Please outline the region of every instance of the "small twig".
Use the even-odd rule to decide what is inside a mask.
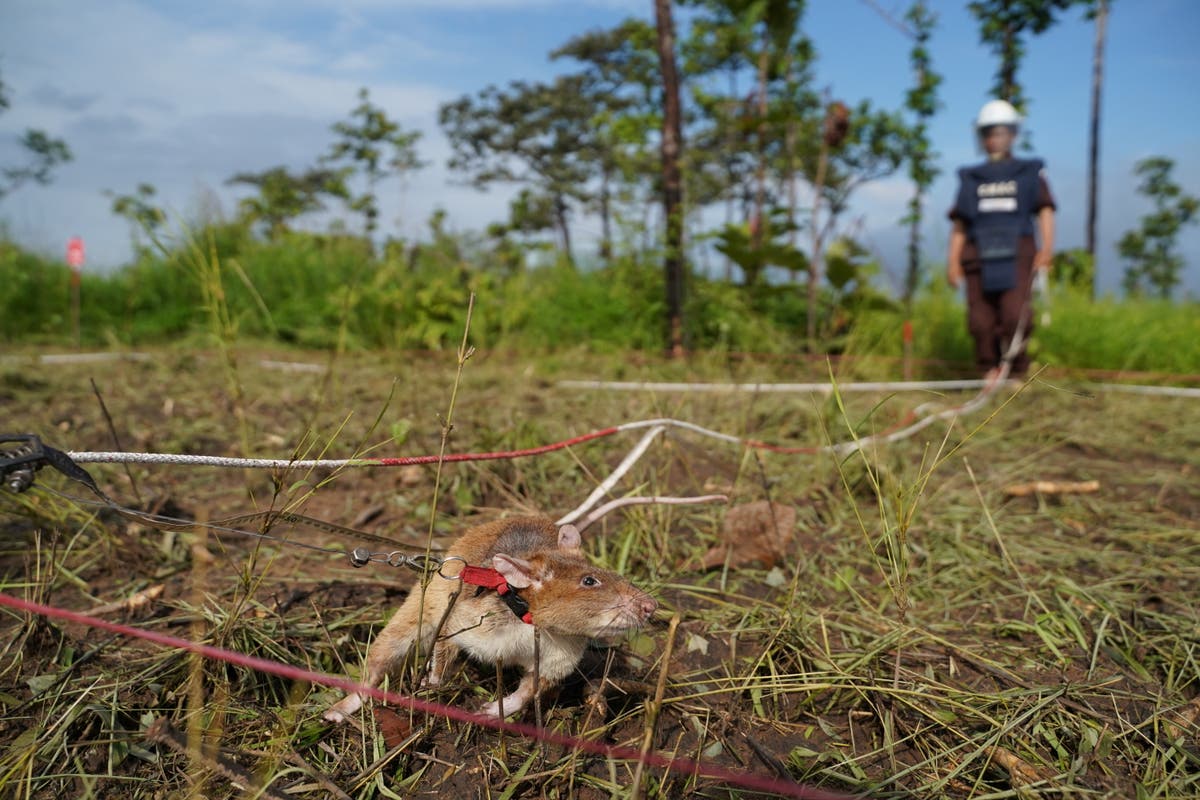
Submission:
[[[441,492],[444,466],[450,438],[453,428],[453,416],[464,369],[467,362],[475,353],[475,347],[468,345],[476,294],[472,291],[469,295],[462,339],[457,352],[457,367],[445,416],[442,421],[441,437],[438,456],[436,464],[425,548],[426,559],[433,553],[433,540],[438,512],[438,500]],[[417,642],[421,642],[421,628],[424,617],[426,582],[421,582],[420,589],[422,593],[417,626]]]
[[[110,413],[94,379],[89,378],[94,393],[97,399],[115,446],[118,451],[124,450]],[[140,509],[144,504],[128,462],[123,464],[124,470],[130,482],[133,493]]]
[[[327,776],[312,766],[300,754],[293,750],[286,753],[285,760],[302,770],[305,774],[319,783],[329,792],[340,800],[353,800],[350,796],[339,787]]]
[[[220,754],[209,755],[203,752],[202,748],[189,748],[184,736],[176,729],[166,717],[159,717],[150,725],[145,734],[147,740],[153,743],[167,746],[176,752],[199,761],[209,768],[225,777],[238,788],[246,792],[253,792],[254,796],[271,800],[288,800],[266,787],[259,787],[252,775],[238,764]]]
[[[728,502],[728,496],[723,494],[714,494],[692,497],[654,496],[632,496],[615,499],[594,510],[578,523],[575,527],[581,532],[608,513],[620,507],[635,505],[660,504],[667,505],[682,505],[699,504],[715,502]],[[560,521],[558,524],[565,524]]]
[[[1093,493],[1099,491],[1100,485],[1099,480],[1092,480],[1079,482],[1071,481],[1053,481],[1039,480],[1025,483],[1009,485],[1003,490],[1007,496],[1021,497],[1036,494],[1043,495],[1054,494]]]
[[[642,800],[645,796],[645,787],[642,783],[646,757],[652,745],[665,692],[667,677],[670,671],[670,663],[677,631],[680,621],[680,616],[677,612],[670,621],[654,698],[647,709],[644,736],[640,752],[641,758],[638,762],[631,784],[633,788],[631,800]]]
[[[534,646],[534,658],[532,671],[534,691],[533,697],[535,714],[535,723],[537,728],[541,730],[544,727],[541,701],[540,682],[540,657],[541,653],[540,642],[540,628],[535,625],[533,630]],[[541,749],[539,742],[539,750]]]
[[[94,616],[122,610],[135,611],[158,599],[163,593],[165,589],[165,584],[158,584],[135,593],[127,598],[91,608],[86,613]]]

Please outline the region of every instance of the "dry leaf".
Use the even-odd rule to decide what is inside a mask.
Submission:
[[[398,480],[401,485],[409,487],[419,485],[424,479],[425,471],[420,465],[407,465],[400,468],[398,472]]]
[[[1171,711],[1163,720],[1163,730],[1172,741],[1190,734],[1200,739],[1200,728],[1197,727],[1200,720],[1200,697],[1196,697],[1181,708]]]
[[[391,709],[383,706],[375,705],[373,709],[375,718],[388,750],[399,746],[412,733],[412,727],[408,719],[401,716]]]
[[[769,567],[794,556],[796,542],[795,537],[796,509],[790,506],[766,501],[758,501],[730,508],[726,515],[722,532],[722,543],[713,548],[702,558],[703,569],[712,569],[728,562],[733,568],[756,563]]]

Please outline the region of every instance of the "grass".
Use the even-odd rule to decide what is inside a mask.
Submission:
[[[472,328],[494,350],[545,354],[601,353],[620,360],[631,351],[654,353],[662,349],[664,312],[661,270],[653,254],[624,255],[605,268],[575,269],[563,264],[525,271],[502,265],[484,243],[449,236],[411,250],[392,247],[380,258],[356,238],[292,233],[275,242],[260,242],[232,223],[190,232],[172,252],[144,255],[135,263],[109,275],[83,274],[81,337],[84,348],[144,347],[185,342],[204,345],[214,333],[228,340],[338,352],[401,349],[453,350],[465,325],[464,295],[474,291],[481,300]],[[1173,303],[1141,299],[1092,301],[1058,292],[1049,305],[1053,323],[1037,327],[1032,347],[1037,361],[1057,367],[1200,374],[1200,319],[1195,300]],[[826,308],[824,349],[857,357],[880,373],[899,371],[895,361],[904,353],[901,332],[906,315],[914,324],[913,355],[926,375],[973,374],[963,309],[957,296],[936,282],[921,292],[910,315],[895,310]],[[748,352],[793,357],[802,350],[805,300],[796,286],[739,287],[697,276],[689,281],[685,319],[689,347],[732,357]],[[71,345],[66,266],[0,241],[0,340],[12,345]]]
[[[881,797],[1180,797],[1200,794],[1197,577],[1200,431],[1188,400],[1088,395],[1086,388],[1035,382],[991,415],[840,460],[747,453],[674,434],[627,476],[623,491],[696,495],[720,486],[741,503],[766,497],[798,508],[796,540],[780,562],[699,572],[692,566],[720,537],[722,509],[636,507],[588,532],[592,554],[660,597],[664,612],[650,629],[591,653],[580,679],[548,699],[539,716],[553,730]],[[0,661],[0,787],[14,796],[209,796],[307,794],[367,798],[439,793],[487,797],[709,797],[736,794],[702,779],[558,750],[435,719],[383,715],[365,729],[331,729],[318,718],[337,693],[10,613]],[[817,442],[886,427],[918,400],[911,397],[826,398],[573,394],[552,388],[555,375],[749,380],[794,377],[795,363],[732,359],[724,352],[672,364],[562,352],[535,363],[459,347],[457,366],[436,357],[381,359],[348,352],[344,314],[326,375],[293,375],[254,368],[259,355],[238,344],[241,327],[228,287],[255,283],[215,247],[195,249],[182,264],[199,290],[213,352],[171,350],[103,374],[99,384],[115,430],[135,449],[273,454],[478,450],[530,446],[628,419],[670,415],[757,439]],[[4,499],[0,590],[85,610],[160,584],[165,594],[139,612],[140,625],[338,675],[358,675],[370,637],[410,583],[379,565],[367,572],[305,552],[194,533],[155,532],[39,492]],[[471,522],[509,511],[559,513],[575,505],[622,455],[615,446],[593,446],[533,459],[391,473],[381,470],[286,476],[154,469],[94,469],[118,496],[144,495],[148,506],[203,519],[268,506],[364,525],[395,539],[444,544]],[[4,404],[21,429],[49,432],[73,449],[108,449],[110,426],[85,384],[94,367],[61,367],[50,373],[7,375]],[[476,708],[504,679],[476,664],[425,697]],[[1006,499],[1002,486],[1031,478],[1099,479],[1102,495]],[[874,368],[851,361],[835,377],[843,381]],[[320,531],[314,543],[349,546]],[[881,349],[863,326],[864,350]]]
[[[1200,581],[1199,419],[1190,400],[1090,394],[1086,386],[1037,381],[968,436],[992,412],[843,460],[748,453],[678,433],[656,444],[619,490],[684,495],[727,489],[738,504],[768,497],[798,508],[796,542],[780,563],[698,572],[691,564],[719,540],[724,508],[634,507],[588,531],[589,551],[661,599],[663,610],[649,629],[590,654],[581,677],[542,705],[547,727],[591,738],[663,752],[877,797],[1184,797],[1200,795],[1200,614],[1194,601]],[[0,623],[0,796],[238,796],[236,777],[288,796],[346,796],[626,797],[634,791],[636,764],[570,753],[435,719],[402,717],[390,734],[326,726],[318,717],[337,693],[189,658],[135,642],[5,612]],[[630,419],[669,415],[754,438],[812,443],[885,427],[924,398],[847,396],[838,401],[790,397],[579,394],[553,388],[555,377],[794,379],[796,365],[709,357],[682,364],[566,353],[537,363],[480,350],[456,379],[453,357],[344,353],[329,360],[330,376],[258,369],[259,355],[231,338],[215,351],[155,350],[152,362],[8,373],[1,402],[11,427],[41,432],[55,446],[83,450],[111,449],[110,435],[87,381],[94,377],[128,449],[289,456],[298,443],[328,454],[437,452],[447,428],[439,417],[457,383],[451,451],[529,446]],[[133,616],[139,625],[323,671],[357,675],[368,644],[411,580],[379,566],[360,570],[318,554],[188,533],[160,533],[37,491],[0,497],[0,590],[84,610],[163,583],[164,596]],[[212,518],[273,503],[344,524],[377,510],[365,528],[401,540],[444,543],[472,521],[511,511],[561,513],[577,504],[634,443],[630,438],[524,460],[446,466],[435,503],[434,470],[360,470],[303,477],[134,466],[131,474],[148,506]],[[495,694],[495,670],[470,664],[427,697],[472,708]],[[640,776],[646,797],[728,797],[737,794],[703,779],[646,768]],[[1100,494],[1006,499],[1004,485],[1037,478],[1101,481]],[[117,466],[91,468],[116,497],[132,502],[131,479]],[[185,746],[150,742],[150,723],[170,719]],[[304,531],[306,541],[343,547],[331,534]],[[680,617],[669,660],[667,620]],[[38,483],[74,491],[43,470]]]

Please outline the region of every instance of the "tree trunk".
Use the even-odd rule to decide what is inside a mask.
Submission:
[[[1098,209],[1098,173],[1101,96],[1103,81],[1104,51],[1108,11],[1107,0],[1098,0],[1096,8],[1095,25],[1095,39],[1093,63],[1089,143],[1089,159],[1086,237],[1086,249],[1094,261],[1096,250],[1096,228]],[[1094,276],[1092,290],[1094,297]]]
[[[729,181],[727,191],[725,224],[727,228],[733,224],[741,186],[736,182],[736,170],[731,166],[738,153],[738,147],[736,139],[734,121],[738,113],[739,101],[737,82],[737,70],[735,65],[729,71],[729,98],[726,109],[727,118],[726,125],[724,158],[728,160],[727,176]],[[723,258],[724,268],[724,278],[726,283],[732,283],[734,261],[726,254]]]
[[[654,0],[658,48],[663,86],[664,112],[661,138],[662,194],[664,213],[666,249],[664,260],[668,322],[668,345],[672,356],[683,356],[683,285],[684,269],[683,236],[682,183],[680,163],[682,144],[681,104],[675,52],[674,31],[671,9],[671,0]]]
[[[789,102],[796,94],[793,71],[794,62],[789,52],[787,58],[786,69],[788,80],[789,111],[785,131],[786,173],[784,177],[787,195],[789,231],[788,244],[794,250],[796,246],[799,227],[797,221],[798,200],[796,174],[796,143],[797,137],[796,110]],[[798,282],[798,272],[789,268],[790,278],[793,283]]]
[[[756,169],[756,181],[754,211],[751,230],[753,248],[757,250],[762,246],[765,233],[766,221],[764,217],[764,210],[766,194],[767,152],[767,83],[769,60],[768,31],[764,23],[762,49],[759,55],[757,69],[757,108],[758,118],[757,135],[758,161]]]
[[[1018,51],[1019,45],[1016,34],[1011,26],[1005,29],[1001,57],[1000,81],[1001,96],[997,98],[1015,104],[1020,111],[1023,103],[1018,102],[1017,94],[1016,73],[1020,55]]]
[[[907,250],[908,260],[904,288],[903,301],[907,310],[911,311],[912,301],[918,286],[920,273],[921,237],[921,226],[923,214],[923,190],[919,184],[914,187],[914,194],[910,201],[909,240]]]
[[[823,245],[820,222],[820,210],[827,170],[829,146],[823,137],[820,149],[816,175],[814,182],[814,193],[811,224],[811,250],[809,262],[809,271],[806,328],[808,353],[816,352],[816,328],[818,291],[822,265],[821,250]]]
[[[612,261],[611,204],[610,176],[611,168],[607,163],[602,166],[600,197],[600,210],[602,227],[600,249],[601,259],[607,264]]]
[[[568,218],[568,209],[565,201],[561,195],[556,195],[554,199],[554,204],[555,218],[560,234],[562,247],[568,264],[574,265],[571,239]]]

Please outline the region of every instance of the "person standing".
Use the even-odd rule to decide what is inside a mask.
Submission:
[[[1045,178],[1041,159],[1018,159],[1011,153],[1022,121],[1014,106],[1002,100],[992,100],[983,106],[975,121],[975,132],[987,160],[958,170],[960,182],[956,201],[949,214],[953,224],[947,261],[947,281],[956,289],[965,282],[968,330],[974,341],[976,365],[989,384],[999,377],[1001,359],[1025,317],[1022,333],[1026,340],[1032,330],[1032,313],[1027,309],[1031,299],[1033,270],[1049,270],[1053,256],[1055,203]],[[1011,375],[1018,378],[1027,372],[1029,361],[1024,345],[1011,362]]]

